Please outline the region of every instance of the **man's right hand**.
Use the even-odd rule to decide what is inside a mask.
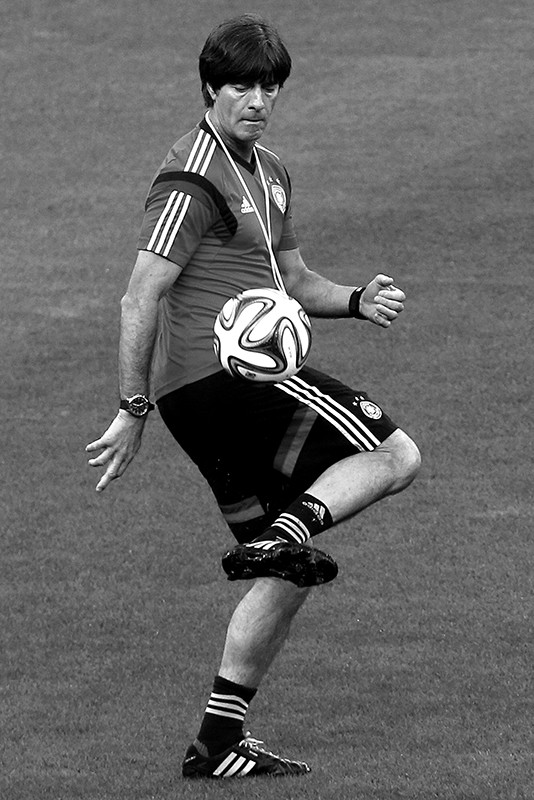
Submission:
[[[146,417],[136,418],[127,412],[120,410],[111,424],[101,437],[87,445],[85,449],[87,453],[95,453],[101,451],[98,455],[89,459],[88,464],[92,467],[105,467],[105,471],[96,487],[96,492],[102,492],[110,482],[122,476],[139,449]]]

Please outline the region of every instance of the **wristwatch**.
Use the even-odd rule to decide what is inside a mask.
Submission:
[[[119,408],[126,411],[135,417],[141,417],[145,416],[156,407],[152,404],[146,396],[141,394],[137,394],[127,398],[121,398]]]

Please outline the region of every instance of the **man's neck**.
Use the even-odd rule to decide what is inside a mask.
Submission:
[[[228,149],[228,150],[237,155],[242,159],[250,164],[253,162],[254,156],[254,142],[244,142],[228,136],[225,133],[218,124],[215,117],[210,110],[207,115],[209,122],[216,131],[219,136]]]

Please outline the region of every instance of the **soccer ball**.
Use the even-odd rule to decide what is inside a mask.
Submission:
[[[215,320],[213,341],[215,352],[223,368],[234,377],[239,377],[258,382],[280,382],[294,375],[304,366],[311,348],[311,325],[307,315],[298,301],[279,290],[267,288],[245,290],[226,302]]]

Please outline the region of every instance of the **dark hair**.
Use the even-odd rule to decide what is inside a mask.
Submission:
[[[211,32],[206,41],[199,58],[199,69],[202,86],[202,93],[206,104],[209,108],[213,103],[207,88],[208,82],[215,91],[228,83],[275,85],[282,87],[291,70],[291,58],[277,30],[258,16],[246,14],[222,23]]]

